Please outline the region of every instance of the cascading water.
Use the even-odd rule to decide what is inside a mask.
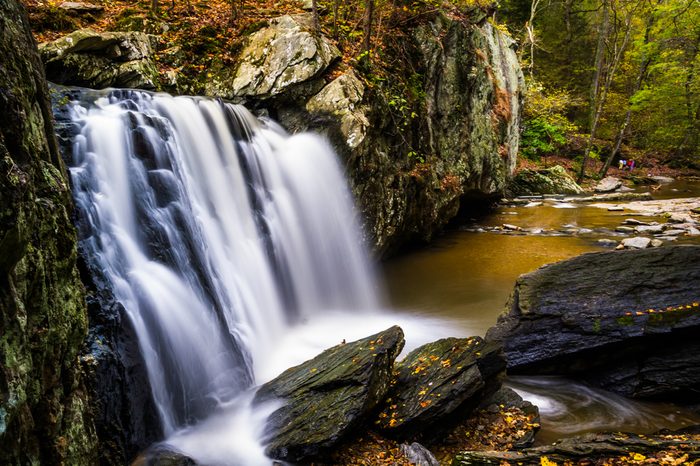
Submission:
[[[114,90],[89,102],[73,102],[71,120],[80,129],[73,141],[72,183],[80,220],[81,244],[93,267],[102,270],[135,327],[152,389],[152,393],[168,442],[204,464],[269,464],[255,439],[271,407],[247,409],[248,388],[316,354],[321,348],[367,335],[398,322],[412,328],[417,343],[437,335],[424,319],[415,326],[411,320],[381,313],[374,271],[367,259],[353,215],[351,197],[333,152],[321,138],[311,135],[288,136],[274,122],[261,122],[242,107],[206,99]]]

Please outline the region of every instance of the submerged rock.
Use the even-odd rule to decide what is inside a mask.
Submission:
[[[500,344],[486,343],[479,337],[467,338],[448,338],[424,345],[411,352],[397,367],[396,376],[389,400],[380,413],[377,425],[389,435],[407,438],[422,434],[430,438],[451,427],[450,421],[461,419],[499,388],[505,372],[505,362]]]
[[[278,377],[260,387],[255,398],[256,403],[281,399],[286,404],[270,415],[265,433],[266,453],[276,459],[292,462],[297,462],[322,456],[341,440],[360,426],[384,399],[390,387],[394,361],[404,345],[402,329],[395,327],[358,341],[336,346],[325,351],[315,358],[286,371]]]
[[[576,377],[598,386],[630,397],[692,402],[700,402],[700,342],[696,337],[700,329],[700,307],[698,296],[700,280],[700,246],[668,246],[661,248],[587,254],[541,268],[518,279],[505,312],[487,334],[487,340],[503,342],[509,373],[554,374]]]
[[[533,170],[526,169],[520,171],[514,178],[509,185],[509,189],[514,196],[525,196],[539,194],[582,194],[584,191],[567,172],[566,169],[560,166],[555,166],[549,169]]]
[[[49,43],[41,44],[39,48],[46,71],[47,78],[54,83],[94,88],[119,87],[149,89],[156,89],[159,77],[153,59],[152,36],[138,32],[112,32],[100,33],[87,29],[82,29]]]

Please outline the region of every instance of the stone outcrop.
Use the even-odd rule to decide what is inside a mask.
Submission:
[[[276,459],[292,462],[323,456],[333,446],[360,426],[384,399],[389,389],[394,361],[404,345],[403,332],[399,327],[394,327],[356,342],[338,345],[325,351],[315,358],[286,371],[276,378],[260,387],[255,398],[256,403],[281,399],[285,404],[270,415],[265,433],[267,454]]]
[[[48,92],[42,66],[23,7],[15,0],[0,2],[0,103],[0,191],[0,414],[0,464],[55,464],[92,465],[97,463],[96,437],[90,416],[90,408],[82,377],[79,352],[87,331],[87,316],[84,293],[76,266],[76,235],[70,219],[72,208],[70,192],[54,135]]]
[[[579,378],[598,386],[630,397],[700,403],[700,342],[696,339],[700,328],[700,308],[698,292],[700,281],[700,246],[665,246],[660,248],[593,253],[543,267],[518,279],[505,312],[487,334],[487,340],[503,342],[509,373],[556,374]]]
[[[478,465],[525,464],[579,464],[579,460],[590,464],[628,464],[633,461],[643,464],[661,464],[665,462],[681,464],[700,460],[700,435],[693,433],[663,431],[652,435],[639,435],[631,433],[607,433],[587,434],[561,440],[550,445],[530,448],[518,451],[493,451],[465,452],[458,454],[452,464],[456,466]],[[550,461],[545,463],[543,457]]]
[[[411,438],[426,432],[431,438],[454,426],[449,421],[463,420],[480,402],[500,388],[502,379],[505,374],[505,362],[500,345],[491,343],[487,344],[479,337],[466,338],[448,338],[424,345],[413,351],[397,366],[389,401],[379,414],[377,425],[388,435],[395,437]]]
[[[548,169],[535,170],[525,169],[520,171],[513,179],[508,188],[511,194],[515,196],[526,196],[542,194],[582,194],[584,191],[567,172],[565,168],[558,165]]]
[[[316,92],[323,86],[323,81],[318,79],[333,61],[340,57],[338,49],[325,38],[312,32],[312,21],[309,15],[286,16],[272,19],[269,26],[253,34],[241,54],[241,62],[231,79],[228,72],[217,73],[206,87],[207,94],[233,99],[263,99],[277,96],[284,93],[295,93],[307,96]]]
[[[40,53],[45,66],[47,78],[54,83],[95,88],[117,87],[151,89],[155,89],[159,78],[153,59],[153,37],[139,32],[116,32],[98,33],[89,29],[82,29],[49,43],[41,44]]]

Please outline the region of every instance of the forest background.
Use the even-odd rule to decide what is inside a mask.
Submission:
[[[602,177],[619,158],[637,160],[637,166],[661,164],[672,167],[700,169],[700,0],[502,0],[498,3],[487,0],[340,0],[218,0],[199,2],[192,0],[104,1],[105,12],[98,17],[74,16],[59,7],[59,1],[26,0],[38,40],[52,40],[63,32],[86,26],[99,30],[140,30],[161,34],[170,46],[157,57],[162,69],[194,78],[211,67],[234,62],[245,38],[276,15],[312,10],[319,31],[334,39],[345,57],[339,66],[352,66],[361,71],[370,88],[383,94],[400,119],[417,110],[412,105],[419,97],[411,76],[398,75],[393,71],[400,67],[385,60],[402,54],[383,52],[401,47],[402,31],[409,24],[423,20],[437,9],[450,12],[453,17],[473,20],[476,12],[494,14],[489,20],[516,38],[519,56],[526,76],[527,86],[520,152],[524,161],[546,166],[550,158],[564,156],[580,179]]]

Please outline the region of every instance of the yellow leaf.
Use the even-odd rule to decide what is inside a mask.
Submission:
[[[549,460],[550,459],[546,456],[544,456],[540,458],[540,465],[543,466],[558,466],[556,462]]]
[[[631,458],[635,461],[641,462],[647,459],[646,458],[644,455],[637,453],[630,453]]]

